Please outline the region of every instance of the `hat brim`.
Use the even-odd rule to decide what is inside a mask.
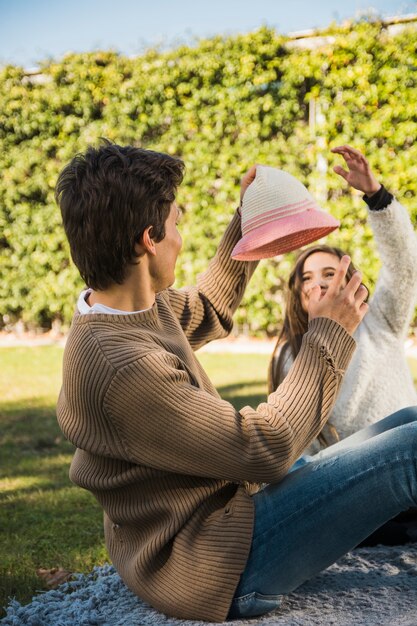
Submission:
[[[272,257],[298,249],[327,235],[339,227],[340,222],[324,211],[314,209],[268,223],[253,230],[241,238],[234,248],[231,255],[234,260],[248,261],[259,260]]]

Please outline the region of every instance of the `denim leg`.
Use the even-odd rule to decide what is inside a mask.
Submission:
[[[387,521],[402,511],[417,505],[417,407],[400,411],[314,456],[311,461],[289,474],[280,482],[269,486],[253,496],[255,505],[255,524],[250,555],[236,591],[229,617],[246,617],[263,614],[279,606],[279,597],[290,592],[337,560]]]
[[[329,456],[339,451],[363,442],[377,435],[397,427],[417,420],[417,407],[407,407],[379,420],[371,425],[360,430],[335,444],[324,449],[315,455],[311,456],[304,456],[309,461]]]
[[[343,449],[364,441],[376,435],[416,419],[413,406],[400,410],[388,416],[369,426],[358,431],[350,436],[331,446],[322,450],[314,455],[309,455],[305,454],[299,457],[290,469],[291,472],[314,460],[322,459]]]

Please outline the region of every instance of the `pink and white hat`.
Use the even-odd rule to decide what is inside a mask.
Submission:
[[[271,257],[297,249],[325,236],[337,228],[341,223],[320,208],[305,186],[293,176],[284,171],[270,167],[257,165],[256,177],[246,190],[241,207],[241,219],[242,237],[232,251],[232,258],[238,260],[258,260]]]

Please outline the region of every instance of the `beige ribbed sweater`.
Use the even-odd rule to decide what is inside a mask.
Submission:
[[[254,507],[243,482],[278,482],[321,428],[332,406],[355,341],[336,322],[323,318],[312,321],[299,355],[283,385],[257,408],[245,406],[239,411],[220,398],[192,351],[208,341],[226,335],[231,328],[233,315],[255,265],[231,260],[229,255],[240,235],[240,219],[235,215],[207,272],[200,277],[197,288],[161,291],[150,311],[128,315],[77,315],[73,322],[64,355],[63,384],[58,404],[58,421],[65,435],[77,448],[70,470],[71,480],[92,492],[104,509],[105,538],[110,556],[122,579],[137,595],[164,613],[181,618],[224,621],[251,545]]]

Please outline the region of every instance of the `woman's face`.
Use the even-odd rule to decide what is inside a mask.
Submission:
[[[301,304],[304,311],[308,312],[309,295],[312,288],[318,284],[321,288],[321,294],[320,299],[324,296],[340,262],[339,257],[331,253],[323,252],[314,252],[305,260],[302,273],[301,297]],[[347,283],[345,278],[344,285]]]

